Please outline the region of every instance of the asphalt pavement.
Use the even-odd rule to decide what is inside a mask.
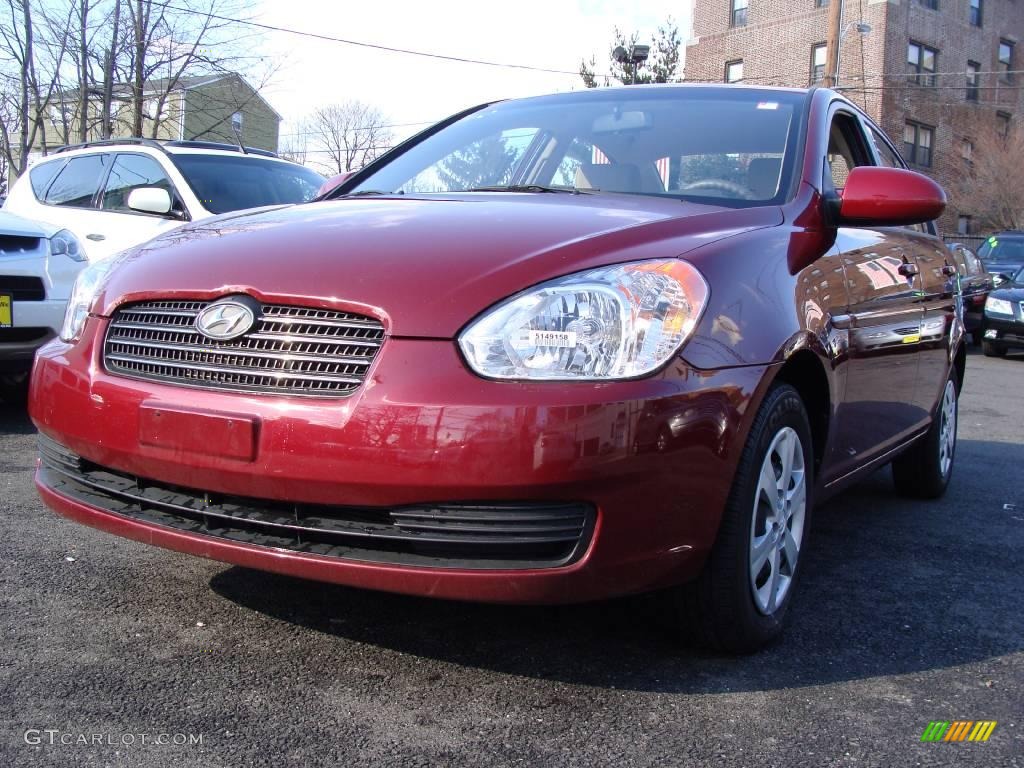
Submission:
[[[723,657],[677,648],[660,629],[650,601],[636,598],[567,608],[498,607],[435,601],[335,587],[262,573],[151,548],[74,524],[46,510],[32,488],[36,441],[23,404],[0,404],[0,766],[128,766],[370,765],[775,766],[1024,766],[1024,354],[998,360],[970,355],[954,476],[946,497],[937,502],[912,502],[895,496],[887,468],[817,510],[787,634],[779,644],[753,657]],[[987,743],[921,743],[924,728],[932,721],[997,721]]]

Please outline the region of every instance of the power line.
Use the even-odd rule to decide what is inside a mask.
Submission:
[[[506,68],[546,73],[579,76],[579,70],[565,70],[505,62],[501,62],[408,49],[355,40],[263,23],[252,20],[229,17],[211,13],[202,13],[204,17],[226,22],[246,25],[266,30],[375,50],[441,60],[501,68]],[[185,13],[193,13],[196,11],[174,5],[169,2],[161,2],[154,0],[153,4],[167,9]]]

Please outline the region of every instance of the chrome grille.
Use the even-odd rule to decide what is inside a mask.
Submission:
[[[109,372],[129,377],[207,388],[294,395],[341,397],[352,394],[361,384],[383,341],[384,329],[380,321],[364,316],[332,310],[282,305],[264,305],[251,332],[229,341],[215,341],[201,335],[194,325],[197,314],[211,302],[161,300],[128,305],[117,310],[110,323],[103,350],[104,366]]]

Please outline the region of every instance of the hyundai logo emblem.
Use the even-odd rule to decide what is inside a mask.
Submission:
[[[224,341],[236,338],[251,330],[256,321],[255,313],[249,306],[237,300],[227,299],[211,304],[200,311],[195,320],[195,326],[201,334],[212,340]]]

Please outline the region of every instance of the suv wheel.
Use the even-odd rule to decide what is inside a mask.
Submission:
[[[929,431],[909,449],[892,462],[893,477],[897,490],[905,495],[921,498],[938,498],[944,494],[952,473],[956,446],[958,403],[958,392],[954,372],[950,372]]]
[[[813,469],[810,428],[803,402],[793,387],[782,384],[773,386],[757,414],[739,464],[730,497],[723,514],[717,539],[699,578],[670,592],[674,623],[685,636],[703,646],[734,653],[749,653],[760,649],[780,636],[799,573],[802,552],[805,548],[812,507]]]
[[[982,350],[984,355],[990,357],[1004,357],[1007,351],[1006,347],[992,342],[983,340],[982,343]]]

